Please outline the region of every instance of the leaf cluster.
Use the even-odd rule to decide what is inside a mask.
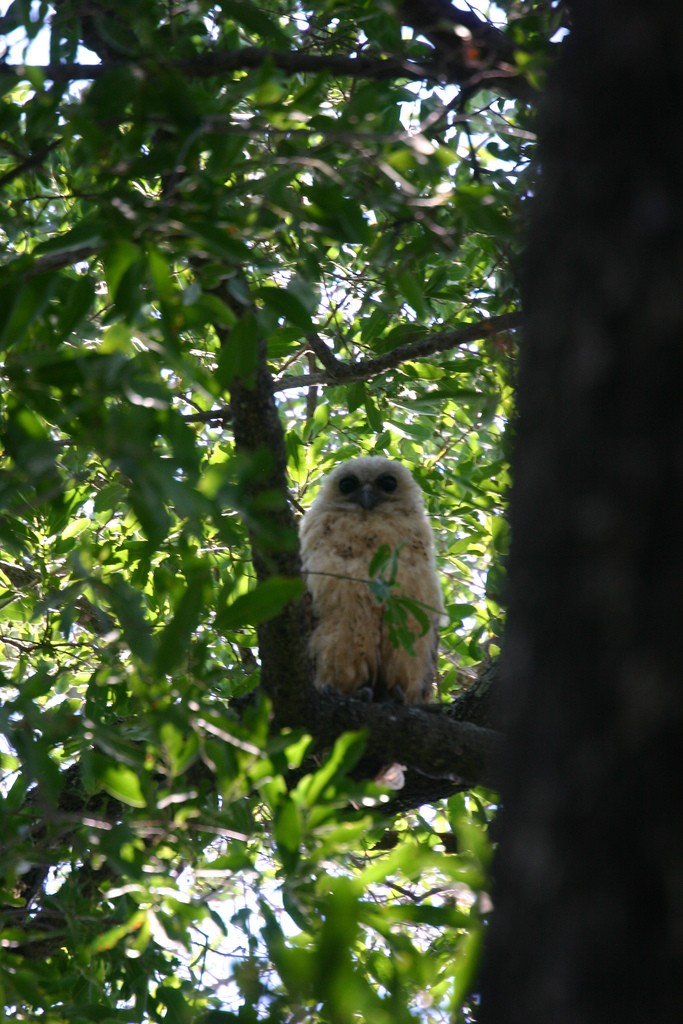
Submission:
[[[391,7],[367,2],[160,3],[156,0],[31,5],[15,0],[3,15],[10,57],[0,70],[0,232],[4,253],[0,275],[0,653],[3,846],[0,854],[3,997],[7,1019],[65,1021],[392,1020],[443,1020],[464,1011],[487,907],[488,826],[495,798],[483,789],[389,820],[380,788],[351,779],[365,740],[354,733],[323,752],[296,731],[270,735],[268,703],[255,696],[263,666],[257,630],[301,596],[300,580],[276,572],[258,581],[250,543],[256,535],[272,554],[295,550],[297,540],[280,515],[286,499],[296,511],[308,506],[325,471],[343,458],[376,452],[401,460],[415,472],[434,524],[449,621],[443,636],[439,679],[444,699],[456,694],[498,636],[507,536],[504,508],[516,332],[490,328],[519,313],[516,259],[521,243],[534,137],[532,111],[507,96],[399,71],[435,59],[431,44]],[[268,486],[274,452],[241,450],[229,398],[259,374],[266,352],[284,444],[289,494]],[[550,59],[557,14],[543,5],[508,3],[509,37],[525,41],[529,76]],[[369,573],[388,588],[398,642],[408,643],[425,619],[422,610],[391,595],[391,552]],[[460,344],[429,345],[452,328],[468,332]],[[398,69],[379,78],[377,61]]]

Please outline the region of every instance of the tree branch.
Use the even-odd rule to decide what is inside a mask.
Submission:
[[[276,392],[317,385],[331,385],[366,380],[378,374],[397,367],[403,362],[439,353],[475,341],[491,337],[499,333],[519,328],[523,322],[523,315],[520,310],[441,332],[428,334],[424,337],[398,346],[390,352],[350,364],[335,359],[334,363],[329,359],[324,362],[327,372],[283,376],[276,380],[274,386]],[[318,354],[317,348],[313,350]]]
[[[494,730],[454,720],[449,705],[406,706],[389,703],[371,703],[325,691],[315,694],[315,698],[305,708],[301,720],[290,723],[308,729],[323,746],[329,746],[343,732],[363,730],[368,732],[367,750],[381,763],[399,762],[433,779],[458,784],[495,786],[495,769],[501,735]]]
[[[115,627],[114,621],[106,612],[94,605],[85,597],[81,594],[73,603],[77,616],[76,621],[78,625],[98,636],[104,636],[112,631]],[[0,571],[10,582],[13,587],[20,593],[37,590],[40,586],[42,581],[39,573],[5,561],[0,561]],[[60,594],[59,601],[63,603],[63,598]]]
[[[74,62],[60,64],[54,63],[42,65],[6,64],[0,66],[0,77],[11,76],[22,79],[41,73],[47,81],[60,82],[98,79],[115,69],[126,67],[144,72],[156,68],[169,68],[188,76],[202,79],[221,76],[227,73],[255,69],[268,63],[287,73],[330,73],[356,79],[378,80],[404,78],[417,81],[427,80],[443,81],[443,73],[436,66],[401,58],[350,57],[333,54],[328,55],[281,51],[256,47],[246,47],[222,52],[208,52],[194,58],[155,63],[150,60],[104,61],[100,64],[85,65]]]
[[[317,372],[298,375],[284,375],[271,383],[275,394],[290,390],[301,389],[323,385],[331,386],[369,379],[378,374],[397,367],[403,362],[439,353],[475,341],[493,337],[497,334],[518,329],[523,323],[523,315],[519,310],[446,331],[435,333],[400,346],[383,355],[362,360],[352,364],[340,362],[328,348],[324,363],[328,372]],[[210,423],[230,422],[231,413],[229,409],[222,407],[184,416],[185,422]],[[314,346],[308,338],[309,346],[322,363],[321,352],[322,342],[318,337]]]
[[[492,67],[488,57],[485,64],[455,58],[453,52],[435,46],[435,56],[425,61],[396,57],[353,57],[336,54],[315,54],[295,51],[289,52],[260,47],[247,47],[219,52],[207,52],[192,58],[162,62],[144,58],[127,60],[103,60],[101,64],[53,63],[42,65],[0,64],[0,78],[11,76],[23,80],[39,74],[55,83],[98,79],[115,69],[127,67],[144,73],[159,68],[168,68],[193,78],[202,79],[258,68],[267,63],[288,74],[305,73],[327,73],[355,79],[376,80],[403,79],[461,85],[471,95],[483,87],[528,99],[529,86],[512,64]],[[508,49],[513,45],[491,25],[489,30],[506,41]],[[418,27],[420,23],[414,18],[406,21]]]
[[[257,364],[253,371],[242,376],[236,375],[230,385],[229,411],[237,453],[245,458],[246,494],[247,507],[244,511],[255,570],[259,581],[264,582],[273,576],[301,578],[301,569],[297,527],[288,499],[284,434],[274,399],[273,384],[267,362],[265,341],[261,338],[257,344]],[[279,614],[259,625],[257,629],[262,666],[261,683],[273,701],[276,720],[287,722],[290,708],[305,705],[313,691],[312,677],[307,650],[307,624],[303,598],[289,602]],[[228,349],[233,343],[230,331],[215,325],[222,345]],[[226,289],[221,298],[233,306],[235,301]]]
[[[33,168],[38,166],[43,163],[46,158],[56,147],[62,143],[62,138],[56,138],[32,152],[20,163],[0,176],[0,189],[9,184],[15,179]]]
[[[515,51],[520,47],[493,25],[473,12],[454,7],[450,0],[420,0],[419,4],[411,0],[405,0],[399,5],[403,21],[434,46],[434,64],[439,67],[446,81],[461,83],[468,99],[480,88],[487,88],[526,102],[538,99],[538,92],[520,73],[515,60]]]

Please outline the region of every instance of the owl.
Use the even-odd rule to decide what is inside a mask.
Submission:
[[[421,491],[406,466],[382,457],[360,457],[340,464],[325,479],[317,497],[301,521],[300,534],[303,572],[312,604],[313,624],[309,645],[318,689],[329,685],[346,694],[370,690],[375,699],[393,698],[411,704],[430,701],[435,673],[439,622],[443,614],[443,598],[434,560],[433,534],[424,510]],[[385,606],[369,587],[369,565],[381,545],[387,545],[398,559],[392,595],[418,602],[429,620],[427,630],[409,612],[407,625],[414,637],[411,651],[391,639]]]

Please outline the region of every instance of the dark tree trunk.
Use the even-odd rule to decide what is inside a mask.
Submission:
[[[543,122],[539,185],[526,264],[528,325],[520,377],[508,629],[502,671],[508,747],[503,772],[501,843],[496,868],[493,918],[482,982],[482,1020],[489,1024],[666,1024],[683,1019],[683,305],[683,11],[678,2],[644,4],[630,0],[575,0],[575,28],[550,90]]]

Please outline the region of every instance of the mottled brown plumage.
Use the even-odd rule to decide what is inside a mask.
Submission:
[[[325,479],[317,497],[302,521],[300,533],[304,575],[311,599],[314,622],[310,643],[317,687],[330,685],[347,694],[369,686],[378,699],[387,694],[412,704],[431,700],[435,671],[439,621],[443,611],[442,593],[434,562],[433,534],[424,511],[421,492],[407,468],[397,462],[375,456],[354,459],[337,466]],[[384,616],[384,608],[368,587],[370,561],[382,544],[399,551],[395,594],[421,603],[431,623],[424,636],[418,623],[411,615],[408,623],[415,637],[412,654],[402,646],[392,646]]]

